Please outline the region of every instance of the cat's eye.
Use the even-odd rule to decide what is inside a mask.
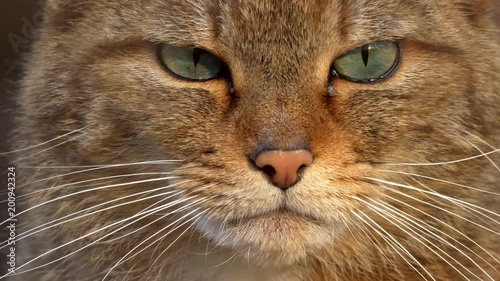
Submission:
[[[353,50],[342,56],[334,62],[332,71],[340,77],[349,80],[356,82],[374,82],[385,78],[391,75],[394,71],[398,64],[400,55],[399,44],[396,42],[378,42],[376,43],[368,44]]]
[[[158,49],[160,59],[164,66],[172,73],[180,77],[191,80],[202,81],[217,78],[221,73],[224,67],[224,63],[215,56],[208,52],[197,48],[182,47],[178,47],[166,44],[161,44]]]

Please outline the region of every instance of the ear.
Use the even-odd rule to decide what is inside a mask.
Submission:
[[[467,18],[471,24],[478,27],[483,26],[488,22],[491,22],[493,16],[494,8],[493,1],[489,0],[456,0],[455,2],[457,7]]]

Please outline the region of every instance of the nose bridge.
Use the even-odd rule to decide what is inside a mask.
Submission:
[[[241,133],[247,134],[255,145],[253,149],[254,154],[266,150],[285,150],[308,149],[306,128],[304,123],[309,119],[307,109],[307,98],[300,95],[298,90],[279,90],[271,88],[269,91],[262,90],[246,97],[243,102],[243,107],[244,113],[241,117],[240,124]]]
[[[279,150],[285,150],[308,149],[307,138],[307,134],[305,130],[305,127],[302,121],[305,119],[302,112],[299,109],[287,107],[289,108],[282,108],[275,112],[271,112],[267,117],[267,121],[260,123],[258,135],[256,136],[256,140],[258,140],[258,145],[257,149],[262,150],[278,149]],[[266,116],[262,116],[261,120],[265,120]]]
[[[249,149],[251,154],[255,155],[258,151],[269,150],[286,150],[309,149],[308,132],[317,121],[313,109],[318,107],[322,101],[318,88],[319,84],[313,72],[299,73],[301,69],[313,62],[306,63],[307,60],[279,58],[269,59],[269,64],[265,63],[254,65],[242,62],[235,73],[234,82],[238,87],[240,116],[237,121],[238,133],[243,136],[245,149]]]

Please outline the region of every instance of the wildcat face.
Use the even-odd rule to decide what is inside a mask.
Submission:
[[[47,22],[35,44],[20,102],[23,111],[19,129],[32,145],[81,128],[74,139],[42,154],[39,159],[29,159],[31,165],[67,166],[67,151],[77,151],[80,165],[113,165],[155,160],[176,160],[168,164],[129,166],[63,176],[47,199],[73,192],[58,185],[108,176],[150,172],[170,174],[168,180],[117,186],[71,197],[43,208],[44,216],[70,213],[147,190],[158,190],[168,184],[176,196],[131,204],[68,223],[54,239],[72,240],[82,235],[90,224],[95,229],[131,217],[153,203],[172,204],[158,215],[164,215],[170,209],[179,210],[139,231],[153,215],[124,229],[124,233],[136,229],[138,234],[96,247],[92,258],[101,261],[95,276],[107,271],[132,248],[123,245],[137,244],[158,231],[175,231],[157,244],[168,250],[161,265],[169,272],[175,251],[186,252],[190,244],[184,229],[200,239],[233,252],[236,258],[246,259],[255,266],[280,268],[311,264],[302,280],[331,280],[342,275],[316,265],[325,261],[357,278],[416,278],[428,272],[437,279],[464,275],[499,276],[488,264],[500,253],[492,247],[499,237],[448,212],[482,223],[463,204],[463,200],[495,212],[498,201],[498,172],[484,157],[451,163],[492,149],[483,142],[498,145],[498,50],[484,1],[295,1],[291,3],[279,1],[99,1],[88,2],[48,0]],[[399,62],[389,78],[363,84],[332,75],[332,65],[339,57],[355,49],[376,42],[395,42],[399,49]],[[159,44],[204,49],[225,63],[228,75],[205,81],[182,79],[165,70],[158,56]],[[300,170],[298,182],[285,190],[277,187],[255,161],[264,151],[309,151],[313,161]],[[444,228],[444,235],[432,230],[449,243],[438,240],[450,256],[460,252],[451,245],[461,235],[443,226],[445,221],[470,239],[463,243],[483,258],[471,257],[478,265],[465,265],[469,270],[454,270],[426,246],[433,244],[419,237],[423,232],[416,226]],[[132,261],[139,273],[150,272],[146,256]],[[401,271],[378,266],[381,259],[394,262]],[[123,246],[109,257],[98,252]],[[66,270],[67,276],[80,276],[77,269]],[[458,263],[466,264],[470,261],[461,254]],[[34,197],[31,205],[48,200]],[[179,218],[187,224],[169,224]],[[90,244],[102,235],[88,237]],[[482,253],[472,241],[485,248]],[[494,232],[499,227],[485,224]],[[101,262],[104,255],[113,262]],[[424,214],[433,214],[439,222]],[[130,181],[119,178],[118,184]],[[44,171],[44,177],[55,171]],[[446,206],[447,212],[435,206]]]

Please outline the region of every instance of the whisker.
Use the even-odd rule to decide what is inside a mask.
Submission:
[[[59,189],[64,187],[87,183],[91,182],[107,180],[114,179],[122,178],[139,176],[156,175],[168,175],[172,173],[166,172],[159,172],[155,173],[151,172],[149,173],[141,173],[125,174],[110,176],[91,179],[74,182],[64,184],[55,186],[48,188],[41,189],[25,194],[17,196],[16,200],[17,199],[19,199],[31,196],[40,193],[54,189]],[[4,201],[0,201],[0,203],[4,203],[8,201],[6,200],[2,200]],[[78,189],[81,186],[77,186]]]
[[[454,242],[465,248],[467,250],[483,261],[488,265],[498,272],[499,271],[478,254],[468,247],[459,241],[452,237],[446,233],[431,225],[421,220],[416,217],[409,214],[387,203],[382,201],[370,198],[368,199],[378,205],[381,205],[388,210],[389,210],[397,216],[400,216],[434,237],[434,239],[441,241],[456,250],[470,261],[487,276],[494,281],[494,279],[474,260],[469,256],[457,247],[442,237],[438,235],[434,232],[429,230],[429,228],[433,229],[439,233],[444,235],[449,238]]]
[[[488,219],[492,221],[497,224],[500,224],[500,222],[494,218],[488,215],[487,213],[492,214],[495,216],[500,217],[500,215],[492,211],[474,204],[461,200],[451,197],[447,200],[453,205],[446,204],[438,201],[431,197],[427,195],[425,196],[434,202],[442,205],[446,205],[448,207],[457,207],[467,212],[477,219],[486,224],[489,224],[490,222],[485,220]],[[411,178],[416,182],[428,190],[437,194],[439,194],[438,192],[432,189],[414,178]]]
[[[496,235],[500,235],[500,233],[486,227],[468,219],[455,213],[435,205],[424,201],[407,194],[404,193],[395,189],[385,186],[377,185],[380,187],[393,192],[401,195],[414,200],[423,204],[427,205],[445,212],[449,214],[464,220],[481,228]]]
[[[119,260],[115,263],[101,280],[104,281],[116,267],[134,257],[153,245],[158,241],[159,241],[165,237],[162,236],[151,243],[147,246],[141,249],[140,251],[129,257],[128,256],[148,241],[163,231],[169,228],[176,223],[184,219],[199,210],[195,209],[190,212],[171,223],[166,226],[155,233],[155,234],[151,235],[137,245],[127,253]],[[166,235],[167,235],[176,230],[183,225],[191,220],[187,220],[187,221],[180,225],[170,230]],[[194,217],[196,217],[202,214],[201,213]],[[209,200],[208,198],[204,200]]]
[[[118,201],[126,199],[132,197],[136,196],[142,193],[149,193],[173,187],[179,185],[177,184],[158,188],[151,190],[145,191],[115,199],[93,206],[65,216],[40,225],[22,233],[17,236],[16,242],[26,238],[38,233],[72,221],[90,216],[99,213],[128,205],[158,197],[167,195],[171,195],[162,200],[169,199],[177,195],[181,194],[181,191],[171,191],[163,193],[157,194],[143,198],[118,204],[89,213],[66,220],[65,219],[78,214],[84,212]],[[54,223],[62,220],[64,221],[58,223]],[[47,225],[51,225],[48,227],[42,228]],[[40,230],[33,232],[38,229]],[[1,249],[6,246],[0,248]],[[170,194],[174,193],[173,195]]]
[[[78,241],[119,224],[123,223],[124,221],[131,220],[139,216],[139,218],[115,230],[92,242],[76,250],[57,259],[36,267],[21,272],[17,271],[13,274],[10,272],[0,277],[2,279],[8,276],[18,275],[39,269],[62,260],[83,250],[89,247],[123,229],[145,218],[149,214],[143,215],[139,215],[137,214],[132,216],[116,222],[86,234],[76,239],[70,241],[54,248],[30,260],[17,268],[18,270],[47,255]],[[178,201],[172,205],[167,205],[158,207],[148,213],[150,214],[161,211],[169,208],[176,204],[190,200],[188,199]],[[166,217],[175,212],[175,210],[163,216],[142,227],[146,227]],[[195,205],[198,201],[193,202],[182,207],[187,207],[190,205]]]
[[[469,132],[465,131],[464,132],[477,139],[481,142],[488,146],[489,147],[494,150],[496,147],[487,142],[478,136]]]
[[[500,264],[500,261],[497,259],[489,252],[487,250],[472,239],[466,235],[449,224],[428,213],[421,210],[405,202],[393,197],[386,194],[380,194],[383,196],[395,201],[408,207],[418,212],[423,214],[428,217],[435,220],[441,224],[446,226],[458,234],[472,243],[483,251],[498,263]],[[459,242],[457,241],[457,243],[461,243]],[[482,259],[480,256],[479,257]]]
[[[65,137],[70,135],[81,131],[87,128],[89,126],[86,126],[79,129],[72,131],[69,132],[54,138],[44,142],[34,145],[24,148],[6,152],[2,152],[1,151],[0,156],[4,156],[10,154],[12,154],[25,151],[43,146],[43,145],[48,144],[57,140]]]
[[[420,192],[428,198],[436,203],[443,204],[445,203],[439,202],[432,198],[427,195],[430,194],[439,198],[444,199],[448,201],[466,211],[470,213],[480,220],[486,223],[483,218],[483,217],[488,219],[500,225],[500,222],[494,218],[491,217],[487,214],[491,214],[495,216],[500,217],[500,215],[492,211],[480,206],[458,199],[441,194],[430,188],[426,185],[412,177],[415,176],[438,181],[455,185],[462,186],[462,185],[455,183],[421,175],[396,171],[388,170],[381,170],[379,171],[388,172],[402,174],[409,176],[413,180],[428,190],[426,191],[422,190],[415,187],[411,186]]]
[[[101,242],[102,243],[111,243],[115,241],[119,240],[138,232],[147,227],[143,226],[128,233],[124,235],[108,240]],[[144,213],[148,212],[148,208],[149,209],[156,205],[160,204],[164,201],[169,199],[173,196],[169,196],[168,198],[164,198],[153,204],[145,208],[138,212],[138,215]],[[180,212],[185,210],[185,209],[189,208],[189,204],[187,207],[181,207],[176,210],[176,212]],[[165,216],[162,214],[156,214],[159,216]],[[190,196],[192,195],[188,193],[186,196]],[[181,194],[185,192],[180,191],[180,195]],[[147,216],[151,216],[154,214],[150,214]],[[194,198],[196,196],[192,196]],[[171,201],[170,203],[167,204],[171,204]],[[150,224],[146,225],[149,226],[149,225]]]
[[[473,273],[450,255],[426,238],[415,231],[413,227],[407,223],[400,220],[396,217],[390,213],[360,198],[354,197],[356,199],[364,203],[370,209],[405,233],[425,247],[451,267],[464,278],[467,280],[471,280],[463,273],[446,259],[437,252],[430,246],[425,243],[421,240],[422,239],[429,244],[458,264],[467,271],[474,276],[480,280],[478,276]],[[416,234],[421,239],[415,237]]]
[[[500,193],[493,192],[484,190],[453,182],[436,178],[428,176],[418,174],[414,173],[400,171],[390,170],[380,169],[376,169],[383,172],[400,174],[404,175],[417,177],[432,180],[443,183],[449,184],[455,186],[461,187],[472,190],[484,193],[493,195],[500,196]]]
[[[137,162],[121,164],[102,165],[92,166],[84,166],[87,167],[93,167],[95,168],[86,169],[62,174],[55,176],[50,177],[41,179],[34,181],[18,185],[18,187],[21,187],[41,182],[53,180],[55,179],[73,175],[87,172],[91,172],[101,170],[112,168],[123,167],[142,165],[162,164],[165,163],[170,164],[174,160],[156,160],[154,161],[149,161]],[[22,166],[19,168],[30,168],[27,166]],[[57,168],[56,166],[52,166],[50,168]]]
[[[451,267],[463,277],[468,280],[471,280],[466,276],[457,268],[442,256],[431,248],[429,245],[432,245],[435,248],[460,266],[472,275],[478,279],[481,280],[479,277],[458,261],[445,251],[440,248],[429,240],[415,231],[415,227],[401,220],[397,217],[370,203],[360,198],[356,197],[354,198],[366,204],[367,207],[378,214],[392,224],[397,227],[402,231],[417,241],[425,247]],[[429,244],[424,243],[418,238],[413,235],[409,231],[413,232],[416,235],[422,239]],[[422,226],[417,223],[416,225],[420,227],[431,233],[433,233],[427,229],[423,228]],[[479,268],[479,269],[483,270],[480,266],[471,259]],[[470,257],[459,251],[464,255],[470,259]],[[487,273],[483,271],[489,277],[494,281]],[[403,228],[400,226],[404,226],[408,231]],[[389,219],[387,216],[391,217],[393,220]],[[394,212],[397,214],[399,212]],[[405,216],[400,216],[403,218]],[[406,218],[407,222],[409,220]],[[387,209],[386,207],[383,208]]]
[[[83,136],[84,135],[77,135],[77,136],[64,141],[55,145],[54,145],[42,150],[24,157],[17,158],[13,161],[15,162],[20,161],[31,158],[35,156],[39,155],[50,150],[61,146],[67,143],[74,141],[79,138]]]
[[[484,140],[480,137],[475,134],[472,133],[466,130],[462,129],[461,130],[461,131],[473,137],[489,147],[494,150],[495,149],[497,148],[493,145]],[[462,126],[458,126],[456,127],[460,127]]]
[[[367,225],[377,233],[381,237],[385,240],[406,263],[425,280],[428,280],[420,271],[416,269],[414,265],[403,256],[396,248],[396,246],[399,248],[423,270],[432,280],[436,281],[434,277],[428,271],[424,266],[420,264],[416,258],[396,239],[394,237],[362,211],[358,211],[366,218],[372,222],[376,226],[385,234],[383,234],[372,226],[372,225],[355,212],[352,212],[355,216]],[[391,243],[388,238],[391,238]]]
[[[384,263],[385,261],[389,262],[397,273],[401,273],[399,269],[392,259],[388,257],[386,251],[381,248],[383,248],[381,244],[372,233],[368,231],[368,229],[365,230],[366,226],[367,225],[352,224],[354,228],[358,229],[359,230],[370,240],[371,244],[375,246],[378,251],[382,254],[384,258]],[[358,239],[356,235],[354,234],[349,226],[349,220],[344,218],[344,216],[341,216],[341,220],[343,221],[351,235],[357,242],[358,244],[362,245],[362,244]],[[385,239],[383,240],[387,242]]]
[[[217,265],[210,267],[210,269],[212,269],[220,267],[226,264],[235,258],[238,253],[239,252],[235,252],[234,254],[225,261]]]
[[[452,164],[464,162],[476,159],[499,152],[500,152],[500,148],[499,148],[488,152],[473,156],[465,158],[455,160],[439,162],[434,162],[416,163],[406,162],[408,163],[400,162],[397,163],[393,162],[375,162],[378,164],[392,166],[435,166]]]
[[[475,218],[483,222],[484,223],[488,223],[484,218],[478,215],[474,212],[470,211],[470,209],[466,208],[462,205],[454,201],[448,199],[449,203],[447,202],[438,201],[439,198],[435,198],[425,193],[420,193],[428,199],[437,204],[445,207],[452,208],[457,207],[467,212],[473,216]],[[431,192],[438,193],[437,191],[431,188],[425,184],[413,177],[410,177],[411,179],[427,190]],[[485,214],[481,214],[481,215],[493,220],[495,220],[494,219]]]
[[[498,165],[487,155],[477,146],[470,142],[469,140],[465,139],[466,143],[467,142],[482,154],[496,169],[496,170],[500,172],[500,169]]]
[[[191,229],[205,212],[200,212],[200,213],[196,215],[192,218],[190,219],[192,222],[193,221],[182,233],[178,235],[178,237],[171,242],[158,256],[150,265],[148,272],[152,269],[153,265],[157,263],[162,255],[166,253],[170,247],[180,239],[187,231]],[[161,241],[169,235],[169,232],[161,237],[163,239],[159,240]],[[148,274],[144,275],[147,276],[148,276]],[[189,221],[188,219],[188,221],[186,223]]]
[[[166,180],[174,179],[177,177],[163,177],[161,178],[149,179],[145,180],[122,183],[103,186],[98,187],[84,190],[72,193],[55,198],[36,205],[20,212],[16,214],[13,218],[18,217],[23,214],[32,210],[38,208],[47,204],[51,203],[67,198],[81,194],[82,194],[94,191],[101,190],[109,188],[118,187],[137,184],[152,182]],[[1,225],[2,225],[9,221],[9,219],[8,219],[4,221],[0,224]]]
[[[467,205],[484,211],[500,217],[500,215],[492,211],[476,205],[459,199],[454,198],[441,194],[437,192],[433,192],[414,187],[414,186],[403,184],[388,181],[374,178],[366,177],[366,179],[372,180],[378,182],[408,189],[428,194],[438,197],[457,204],[463,205]],[[472,211],[482,215],[490,219],[494,222],[498,224],[500,224],[498,221],[472,208],[468,208]]]
[[[146,240],[144,240],[141,244],[145,243],[147,240],[151,239],[158,234],[172,226],[175,226],[167,235],[180,227],[189,221],[189,220],[179,225],[178,224],[183,219],[191,214],[197,210],[197,208],[182,217],[171,223],[154,234],[149,236]],[[166,237],[166,235],[164,235],[152,242],[147,246],[137,253],[123,260],[116,263],[115,265],[118,266],[131,259],[140,253]],[[182,207],[174,212],[178,213],[188,208],[199,205],[215,197],[215,196],[203,199],[199,199],[192,203]],[[126,254],[123,258],[124,258],[138,248],[137,246]],[[206,212],[201,212],[200,215]],[[197,215],[191,219],[199,216]],[[145,228],[144,226],[140,228]],[[171,214],[166,214],[169,215]]]
[[[26,165],[19,166],[20,168],[27,169],[66,169],[89,168],[105,168],[112,167],[110,168],[117,167],[145,164],[153,164],[174,163],[183,162],[183,160],[148,160],[150,161],[135,162],[120,164],[109,164],[91,165],[87,165],[59,166],[53,165],[55,166],[32,166]]]

